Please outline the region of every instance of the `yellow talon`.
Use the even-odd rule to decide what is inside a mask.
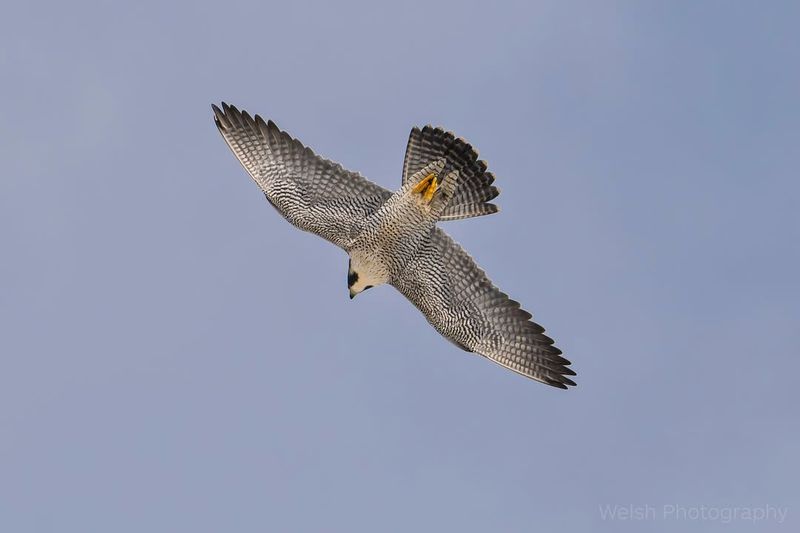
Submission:
[[[421,180],[418,184],[414,186],[412,190],[414,193],[418,193],[422,195],[425,202],[429,204],[438,188],[438,184],[436,180],[436,173],[431,173]]]

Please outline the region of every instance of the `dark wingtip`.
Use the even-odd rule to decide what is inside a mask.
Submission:
[[[215,123],[220,130],[224,130],[228,128],[230,124],[227,119],[225,112],[218,107],[214,104],[211,105],[214,115],[214,119]],[[224,110],[225,104],[223,101],[222,105]]]
[[[569,387],[574,387],[578,385],[572,380],[568,378],[563,375],[559,375],[556,377],[549,377],[547,380],[547,384],[557,388],[563,389],[567,389]]]
[[[561,371],[563,375],[571,376],[575,376],[576,374],[576,372],[570,368],[566,367],[564,367]]]

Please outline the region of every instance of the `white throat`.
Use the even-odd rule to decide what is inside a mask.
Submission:
[[[369,288],[384,284],[389,280],[388,270],[377,258],[359,251],[351,251],[350,262],[348,272],[348,284],[351,297]]]

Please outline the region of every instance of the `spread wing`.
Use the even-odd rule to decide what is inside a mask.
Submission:
[[[452,133],[441,128],[428,125],[422,128],[415,127],[411,130],[405,154],[403,170],[403,185],[416,172],[432,161],[443,158],[449,162],[441,175],[445,175],[454,170],[459,172],[459,184],[454,195],[441,216],[441,220],[452,220],[492,214],[498,211],[497,206],[488,202],[498,196],[499,190],[493,185],[494,175],[488,171],[486,162],[478,159],[478,152],[462,138],[458,138]]]
[[[449,340],[466,350],[478,353],[522,375],[559,388],[576,385],[568,376],[576,375],[568,366],[570,362],[561,356],[561,351],[553,345],[553,340],[544,334],[544,329],[529,319],[533,317],[492,283],[465,250],[440,229],[435,228],[410,264],[392,284],[422,312],[433,327]]]
[[[361,223],[391,195],[389,191],[338,164],[323,158],[279,128],[271,121],[266,122],[258,115],[253,118],[246,112],[222,102],[222,109],[212,105],[216,125],[234,154],[265,194],[270,203],[290,222],[299,228],[316,234],[343,248],[347,246],[358,231]]]

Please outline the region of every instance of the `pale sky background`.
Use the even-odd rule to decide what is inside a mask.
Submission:
[[[800,369],[800,105],[800,6],[795,2],[422,2],[311,4],[292,2],[136,2],[5,3],[0,28],[0,246],[0,530],[8,533],[544,531],[797,531],[800,523],[800,396],[796,383]],[[527,380],[445,342],[390,286],[347,299],[345,253],[290,226],[273,211],[228,150],[213,124],[210,104],[222,100],[272,119],[316,150],[390,188],[398,187],[406,137],[413,124],[440,123],[475,144],[498,178],[500,215],[445,225],[505,291],[524,304],[574,363],[579,387],[565,392]],[[789,509],[784,523],[673,519],[660,515],[664,505]],[[602,520],[601,505],[650,505],[658,516],[646,521]]]

